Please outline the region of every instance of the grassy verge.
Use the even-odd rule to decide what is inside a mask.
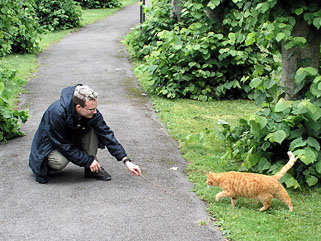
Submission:
[[[321,188],[317,187],[310,190],[288,190],[294,206],[294,212],[290,212],[285,204],[273,199],[272,206],[268,211],[262,213],[256,210],[262,206],[258,201],[240,198],[235,208],[231,206],[230,199],[223,199],[218,203],[214,201],[215,195],[219,192],[220,188],[207,189],[206,182],[208,171],[220,172],[238,169],[239,163],[231,161],[225,161],[220,158],[224,152],[224,146],[215,136],[218,120],[225,120],[233,125],[237,123],[240,118],[248,114],[255,112],[258,108],[253,102],[244,100],[201,102],[184,99],[170,100],[151,95],[153,105],[160,119],[166,126],[172,137],[178,141],[182,155],[188,162],[187,174],[190,181],[195,184],[194,190],[201,199],[208,203],[208,211],[213,217],[227,239],[232,240],[265,240],[269,241],[300,240],[310,241],[320,240],[321,226],[321,211],[320,202]],[[136,70],[136,75],[144,89],[148,89],[148,77]],[[137,67],[138,62],[132,61]]]
[[[0,63],[7,67],[9,69],[15,69],[17,72],[17,77],[28,80],[32,75],[32,73],[36,71],[38,67],[37,60],[37,54],[13,54],[7,56],[0,59]],[[122,8],[115,8],[113,9],[88,9],[83,11],[82,22],[82,26],[93,23],[113,14]],[[41,36],[40,47],[40,51],[42,51],[52,44],[64,38],[68,34],[79,29],[80,28],[70,29],[61,31],[57,31],[48,33]],[[129,5],[138,1],[139,0],[123,0],[123,7]],[[10,100],[13,106],[16,102],[17,98]],[[18,93],[22,90],[13,90],[13,91]]]

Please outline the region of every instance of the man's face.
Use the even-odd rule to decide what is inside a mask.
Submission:
[[[79,106],[81,105],[76,105],[76,110],[78,114],[86,118],[92,118],[97,112],[97,107],[98,103],[97,100],[90,100],[86,102],[84,107]]]

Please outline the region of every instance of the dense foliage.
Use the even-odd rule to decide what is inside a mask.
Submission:
[[[38,46],[40,35],[39,25],[36,20],[35,13],[32,6],[31,7],[30,1],[22,0],[10,1],[12,0],[0,0],[0,57],[9,54],[13,52],[32,52],[38,50]]]
[[[75,1],[80,3],[80,5],[84,8],[92,9],[107,8],[111,8],[120,7],[121,5],[121,4],[120,0],[75,0]]]
[[[290,50],[290,56],[283,56],[286,60],[293,56],[297,59],[298,67],[292,75],[294,86],[293,99],[283,100],[288,86],[283,86],[283,93],[279,92],[282,88],[269,80],[262,78],[253,78],[250,85],[259,93],[255,99],[259,103],[263,103],[262,110],[245,118],[240,120],[240,124],[233,128],[227,123],[221,122],[223,128],[221,137],[225,140],[228,147],[225,157],[242,160],[243,169],[270,174],[277,172],[287,161],[286,152],[291,149],[298,158],[297,163],[285,177],[284,180],[287,186],[296,188],[303,184],[316,185],[321,179],[320,139],[321,129],[321,112],[320,105],[321,90],[319,69],[310,66],[315,60],[307,58],[301,60],[298,54],[298,48],[306,48],[310,40],[304,37],[293,35],[296,24],[304,20],[308,28],[313,30],[306,35],[310,38],[314,36],[320,36],[321,18],[320,4],[313,3],[307,6],[303,1],[277,1],[257,2],[241,13],[244,8],[244,1],[238,1],[241,15],[239,21],[243,20],[246,26],[252,25],[253,29],[247,38],[250,44],[259,42],[264,46],[272,49],[278,42],[282,42],[284,49]],[[320,52],[320,44],[313,51]],[[267,88],[275,85],[278,88]],[[254,31],[255,27],[261,31]]]
[[[224,29],[220,27],[221,23],[209,20],[203,3],[192,1],[186,1],[180,23],[176,23],[171,16],[171,4],[165,0],[154,2],[147,16],[147,21],[138,28],[127,37],[127,43],[135,49],[135,57],[143,58],[146,62],[140,70],[147,71],[152,77],[153,91],[169,98],[185,97],[202,100],[225,98],[253,98],[253,93],[249,85],[249,79],[253,74],[264,76],[272,80],[272,69],[278,69],[278,63],[269,52],[257,47],[248,47],[246,41],[246,34],[239,32],[240,27],[235,25],[235,17],[231,14],[225,14]],[[142,28],[142,34],[139,33]]]
[[[75,1],[71,0],[36,0],[34,6],[35,10],[37,14],[38,20],[43,29],[47,29],[51,31],[56,30],[66,29],[75,27],[80,26],[81,22],[82,9]]]
[[[10,100],[18,94],[13,92],[13,90],[16,90],[25,85],[25,81],[16,77],[16,71],[12,70],[9,70],[4,67],[0,65],[0,141],[5,141],[17,136],[21,136],[25,134],[20,130],[21,123],[23,123],[27,120],[28,116],[27,111],[19,111],[12,107],[9,100]]]

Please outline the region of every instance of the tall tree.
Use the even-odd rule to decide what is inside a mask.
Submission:
[[[247,42],[249,46],[257,43],[269,49],[279,49],[282,55],[282,75],[281,84],[284,88],[287,99],[293,99],[300,98],[300,91],[304,86],[297,86],[295,82],[295,75],[297,70],[302,67],[312,67],[318,70],[320,65],[321,21],[321,1],[297,0],[254,0],[250,1],[246,0],[231,0],[235,5],[229,5],[228,12],[235,16],[235,21],[234,25],[240,25],[240,31],[247,34]],[[211,20],[220,19],[212,16],[217,12],[227,11],[226,6],[228,0],[209,0],[206,6],[211,9]]]
[[[172,7],[172,15],[174,19],[175,17],[176,21],[178,21],[179,23],[180,19],[180,18],[182,10],[182,5],[183,5],[181,0],[173,0],[171,1]]]

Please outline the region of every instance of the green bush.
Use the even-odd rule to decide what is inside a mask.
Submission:
[[[170,98],[184,97],[201,100],[244,98],[254,98],[254,92],[249,85],[251,79],[255,77],[260,78],[273,79],[272,74],[278,75],[278,71],[272,72],[273,68],[278,70],[279,64],[267,50],[256,46],[247,46],[247,36],[240,31],[239,27],[234,25],[235,19],[234,14],[226,15],[223,28],[217,23],[209,20],[204,10],[206,5],[193,1],[186,1],[180,23],[175,23],[171,15],[171,5],[169,1],[152,1],[152,6],[146,17],[147,21],[129,35],[126,40],[127,44],[134,50],[130,53],[146,62],[139,69],[150,74],[153,85],[152,90],[156,94]]]
[[[30,53],[39,50],[40,33],[39,25],[35,17],[35,13],[33,8],[29,0],[18,0],[14,1],[10,0],[1,0],[0,3],[0,56],[4,56],[13,52],[26,52]]]
[[[139,26],[138,26],[126,36],[125,41],[126,45],[128,45],[131,57],[142,59],[147,55],[150,54],[153,48],[156,44],[159,39],[157,35],[160,31],[166,30],[170,31],[175,22],[171,17],[170,13],[171,11],[171,6],[168,0],[161,0],[157,1],[152,1],[151,7],[146,6],[145,8],[147,12],[146,21]]]
[[[106,8],[110,8],[121,7],[122,4],[121,4],[120,0],[76,0],[74,1],[79,2],[82,7],[88,9],[95,9]]]
[[[284,178],[285,183],[288,187],[292,187],[296,188],[303,184],[311,186],[316,185],[321,179],[321,155],[320,151],[321,135],[321,105],[319,99],[321,96],[321,77],[316,69],[309,67],[298,69],[295,78],[297,86],[301,86],[301,93],[305,99],[287,101],[282,98],[275,104],[265,104],[266,107],[258,112],[240,120],[238,125],[233,128],[226,122],[221,121],[222,130],[218,133],[220,138],[225,141],[227,148],[224,158],[230,158],[241,160],[243,169],[255,172],[274,174],[287,162],[286,154],[288,150],[292,150],[298,159],[295,165]]]
[[[171,31],[163,31],[158,34],[159,39],[149,55],[145,57],[146,63],[142,69],[150,73],[154,84],[153,88],[158,95],[162,95],[168,98],[184,97],[201,100],[220,99],[250,98],[254,95],[249,85],[257,66],[263,66],[261,75],[270,76],[267,70],[271,70],[271,66],[274,65],[272,56],[268,52],[264,53],[258,49],[247,47],[244,43],[245,35],[232,33],[227,36],[219,33],[212,32],[210,28],[199,23],[195,23],[186,28],[177,28]]]
[[[51,31],[56,30],[62,30],[80,26],[81,22],[82,10],[78,3],[72,0],[36,0],[34,6],[38,19],[38,21],[43,28]]]
[[[28,118],[28,114],[26,110],[20,111],[16,110],[9,101],[18,94],[14,91],[18,91],[25,83],[25,81],[16,77],[16,71],[12,70],[8,70],[8,69],[0,65],[0,141],[6,141],[15,137],[19,136],[23,136],[24,134],[20,129],[22,123],[26,122],[27,118]]]
[[[320,158],[321,128],[321,106],[320,102],[321,92],[321,77],[319,73],[320,69],[315,67],[315,59],[303,59],[299,49],[304,48],[311,52],[309,44],[319,38],[321,26],[321,11],[319,2],[293,1],[277,1],[249,3],[245,1],[239,1],[239,11],[234,13],[245,30],[250,28],[246,41],[248,46],[260,44],[266,48],[274,50],[282,43],[285,50],[292,51],[290,55],[282,56],[282,63],[287,67],[285,62],[291,58],[296,60],[295,72],[282,72],[289,81],[283,89],[278,84],[276,75],[270,79],[259,75],[251,80],[250,85],[255,91],[254,98],[257,104],[262,104],[262,110],[240,120],[239,124],[233,128],[227,123],[221,121],[223,130],[218,132],[227,145],[227,150],[225,157],[242,161],[242,168],[249,171],[272,174],[279,170],[287,161],[286,153],[290,150],[294,152],[298,159],[295,165],[283,179],[287,186],[297,188],[303,185],[314,186],[321,182],[321,162]],[[309,34],[297,36],[294,29],[297,23],[304,19],[307,29],[305,29]],[[295,87],[290,97],[285,94],[289,91],[291,84]],[[320,51],[319,44],[314,45],[315,51]],[[282,97],[290,98],[293,100],[286,100]],[[300,26],[300,32],[304,29]]]

